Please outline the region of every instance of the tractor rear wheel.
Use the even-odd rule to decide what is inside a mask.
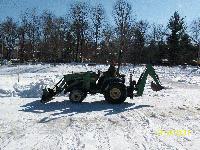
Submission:
[[[78,89],[75,89],[71,91],[69,95],[69,100],[74,103],[80,103],[86,98],[87,94],[87,93],[83,91]]]
[[[113,104],[118,104],[122,103],[126,100],[127,96],[127,90],[126,86],[122,83],[114,83],[110,84],[108,88],[105,92],[104,96],[106,101]]]

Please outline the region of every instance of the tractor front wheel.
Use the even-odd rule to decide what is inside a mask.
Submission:
[[[80,103],[86,98],[87,94],[87,93],[83,91],[78,89],[75,89],[71,91],[69,95],[69,100],[74,103]]]
[[[108,88],[105,92],[104,96],[106,101],[113,104],[118,104],[122,103],[126,100],[127,96],[127,91],[126,86],[122,83],[114,83],[110,84]]]

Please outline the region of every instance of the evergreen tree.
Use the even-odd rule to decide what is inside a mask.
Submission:
[[[189,55],[192,53],[190,53],[192,48],[191,47],[191,40],[188,34],[186,33],[184,33],[181,38],[180,43],[180,48],[181,50],[179,52],[179,63],[182,64],[190,62],[192,59],[192,55]]]
[[[185,29],[184,18],[181,18],[178,12],[176,11],[172,17],[171,15],[171,17],[168,24],[168,28],[170,29],[170,33],[167,38],[167,40],[169,48],[169,52],[168,54],[169,60],[171,64],[171,65],[178,64],[179,62],[180,56],[179,58],[180,54],[180,41],[182,36],[185,32]]]

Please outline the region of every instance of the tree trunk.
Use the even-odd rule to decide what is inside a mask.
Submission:
[[[77,42],[76,51],[75,62],[78,62],[78,56],[79,50],[80,38],[80,34],[81,33],[77,32]]]

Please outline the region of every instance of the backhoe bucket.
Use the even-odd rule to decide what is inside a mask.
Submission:
[[[155,69],[151,66],[153,65],[148,64],[147,66],[146,64],[146,68],[145,70],[141,75],[136,85],[137,91],[137,96],[142,96],[144,91],[145,83],[146,85],[147,76],[149,75],[153,78],[154,82],[151,83],[151,87],[153,91],[159,91],[165,88],[162,85],[161,87],[161,83],[158,76],[155,71]]]
[[[163,89],[165,88],[159,84],[155,84],[152,80],[151,85],[151,89],[154,91],[159,91]]]
[[[46,89],[43,89],[43,93],[42,97],[40,101],[42,103],[46,103],[52,100],[54,98],[52,97],[56,95],[56,94],[53,89],[47,88],[49,89],[44,88]]]

